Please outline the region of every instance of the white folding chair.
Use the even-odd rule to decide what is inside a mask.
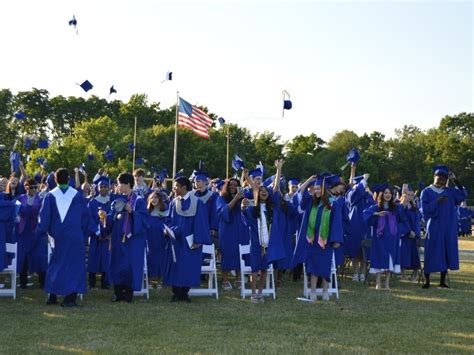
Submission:
[[[338,284],[337,273],[337,269],[335,263],[335,256],[333,251],[332,257],[331,272],[330,279],[330,283],[328,288],[328,292],[330,296],[335,295],[337,299],[339,299]],[[308,276],[306,270],[305,263],[303,263],[304,285],[304,297],[309,299],[311,290]],[[316,295],[322,296],[323,292],[323,288],[316,288]]]
[[[134,291],[134,296],[144,296],[148,301],[149,297],[149,283],[147,267],[147,248],[145,248],[144,257],[144,265],[142,283],[142,287],[140,291]]]
[[[251,296],[252,292],[251,288],[245,288],[245,281],[246,275],[249,275],[249,280],[252,273],[251,267],[245,264],[244,255],[250,255],[250,245],[243,245],[239,244],[240,265],[241,283],[241,295],[244,300],[246,296]],[[265,287],[262,291],[262,295],[267,296],[273,296],[273,299],[276,299],[276,294],[274,278],[274,270],[271,262],[267,270],[266,282]]]
[[[217,301],[218,299],[218,287],[217,278],[216,255],[214,243],[210,245],[203,245],[202,250],[202,254],[209,254],[211,257],[209,261],[209,265],[201,265],[201,274],[204,274],[208,276],[208,288],[191,288],[189,291],[189,295],[194,296],[211,296],[215,295]]]
[[[0,274],[7,275],[9,276],[10,288],[6,288],[7,285],[5,284],[4,288],[0,289],[0,296],[7,297],[12,296],[16,300],[16,292],[17,284],[16,286],[17,263],[17,243],[6,243],[6,252],[11,255],[11,261],[9,265],[2,271],[0,271]]]

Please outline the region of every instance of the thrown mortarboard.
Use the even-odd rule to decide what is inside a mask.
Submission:
[[[19,152],[13,151],[10,153],[11,173],[16,173],[18,172],[21,160],[21,156]]]
[[[139,166],[144,164],[144,160],[143,158],[139,156],[139,157],[136,158],[135,163],[135,164]]]
[[[180,169],[175,175],[173,178],[173,179],[177,179],[184,176],[183,169]]]
[[[253,178],[260,176],[260,177],[263,176],[262,170],[259,168],[255,168],[257,169],[253,169],[249,171],[249,176]]]
[[[97,185],[98,186],[103,185],[110,186],[110,180],[106,177],[102,176],[104,177],[100,177],[97,181],[96,183]]]
[[[114,87],[114,85],[112,85],[109,90],[109,96],[114,93],[117,93],[117,91]]]
[[[268,187],[272,186],[273,183],[275,179],[276,175],[273,175],[265,179],[262,183],[263,186]]]
[[[107,146],[103,154],[104,154],[104,158],[107,160],[112,160],[113,158],[113,151],[111,150],[109,146]]]
[[[163,182],[168,176],[168,173],[166,168],[164,168],[158,173],[156,174],[155,172],[155,179],[159,181],[159,182]]]
[[[236,154],[235,153],[234,158],[232,161],[232,167],[236,172],[244,167],[244,161]]]
[[[442,165],[438,165],[434,167],[433,168],[434,175],[443,175],[447,177],[448,177],[449,173],[449,170],[447,166]]]
[[[225,119],[223,117],[219,117],[218,120],[218,121],[221,126],[225,124]]]
[[[297,178],[292,177],[288,179],[288,184],[291,185],[299,185],[300,181],[298,178]]]
[[[73,26],[75,29],[77,26],[77,18],[76,20],[75,15],[73,15],[73,18],[68,22],[69,24],[69,26]]]
[[[91,152],[89,152],[87,156],[87,159],[90,161],[94,160],[94,154]]]
[[[46,165],[46,159],[42,157],[37,157],[35,161],[39,164],[42,169],[45,169]]]
[[[38,172],[36,172],[34,176],[34,180],[39,184],[41,183],[42,179],[42,175]]]
[[[48,140],[42,139],[41,138],[38,142],[38,148],[41,149],[47,149],[49,147],[49,143]]]
[[[32,143],[32,142],[31,138],[27,137],[26,137],[24,141],[24,147],[27,151],[29,149]]]
[[[284,104],[283,108],[286,110],[291,110],[292,108],[292,101],[290,100],[284,100]]]
[[[263,165],[261,161],[258,162],[260,163],[256,165],[256,168],[259,168],[261,171],[263,176],[265,174],[265,170]]]
[[[135,149],[135,145],[133,143],[129,143],[128,146],[129,150],[132,151]]]
[[[82,84],[78,85],[86,92],[87,92],[93,88],[93,85],[87,80],[85,80]]]
[[[209,174],[207,172],[199,171],[195,171],[193,172],[194,176],[194,179],[197,180],[203,181],[207,181],[209,177]]]
[[[22,120],[26,118],[27,117],[25,113],[26,112],[20,111],[18,111],[14,113],[14,115],[15,119],[20,120]]]

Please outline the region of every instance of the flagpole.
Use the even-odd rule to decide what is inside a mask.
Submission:
[[[179,102],[179,91],[177,91],[177,103],[176,107],[175,124],[174,144],[173,159],[173,166],[172,177],[173,179],[175,175],[176,177],[177,154],[177,149],[178,129],[178,122]]]
[[[137,116],[135,116],[134,129],[134,135],[133,146],[134,144],[133,153],[132,171],[132,174],[135,169],[136,150],[136,146],[137,128]]]
[[[227,146],[226,163],[226,179],[230,178],[229,177],[229,160],[230,136],[230,127],[228,123],[227,125]]]

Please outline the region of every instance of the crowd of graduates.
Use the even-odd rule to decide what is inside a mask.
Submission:
[[[172,287],[172,302],[190,302],[189,289],[201,285],[201,267],[207,258],[202,252],[202,245],[213,243],[216,247],[222,280],[221,287],[226,290],[241,286],[239,282],[231,283],[229,275],[240,270],[239,245],[250,245],[250,254],[246,261],[251,267],[252,303],[264,303],[263,291],[268,267],[271,263],[277,272],[277,286],[281,286],[283,273],[290,271],[297,280],[303,262],[311,280],[310,301],[317,301],[316,285],[322,285],[322,301],[329,301],[328,287],[333,261],[340,268],[346,260],[352,261],[353,281],[363,282],[368,272],[375,275],[375,289],[390,289],[390,275],[410,270],[423,273],[423,288],[429,288],[431,273],[440,273],[440,287],[449,287],[446,278],[448,270],[459,270],[458,235],[471,235],[471,218],[473,214],[466,206],[467,191],[453,173],[445,166],[435,166],[432,184],[418,192],[408,185],[394,186],[387,183],[371,184],[369,174],[356,176],[356,164],[351,164],[351,174],[346,183],[340,175],[322,173],[311,176],[304,181],[283,177],[283,160],[276,160],[276,175],[265,178],[262,165],[250,170],[242,169],[242,175],[227,179],[212,178],[204,171],[194,171],[190,178],[179,174],[170,179],[159,173],[147,184],[143,169],[122,173],[114,180],[101,168],[89,183],[86,173],[76,168],[73,175],[64,167],[46,176],[29,177],[20,163],[21,177],[0,178],[0,272],[8,265],[10,256],[6,251],[5,243],[17,243],[17,268],[20,288],[27,288],[29,274],[36,273],[40,285],[48,295],[46,304],[59,304],[57,296],[65,296],[60,305],[67,307],[76,306],[76,296],[96,287],[97,274],[100,274],[100,288],[113,288],[112,302],[132,302],[134,291],[141,291],[145,259],[149,277],[158,281],[158,287]],[[424,266],[420,262],[418,240],[424,236]],[[371,240],[370,249],[363,250],[363,240]],[[172,179],[172,191],[166,188]]]

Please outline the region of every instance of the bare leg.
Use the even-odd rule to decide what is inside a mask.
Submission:
[[[253,272],[251,276],[252,276],[251,282],[252,294],[253,295],[257,294],[256,293],[257,281],[258,276],[258,272]]]
[[[258,294],[261,295],[266,282],[266,279],[267,271],[262,270],[260,273],[259,287]]]
[[[390,289],[390,279],[391,273],[392,272],[388,271],[386,273],[385,283],[385,287],[386,289]]]
[[[378,290],[382,288],[381,285],[381,272],[377,272],[379,273],[376,273],[376,289]]]

